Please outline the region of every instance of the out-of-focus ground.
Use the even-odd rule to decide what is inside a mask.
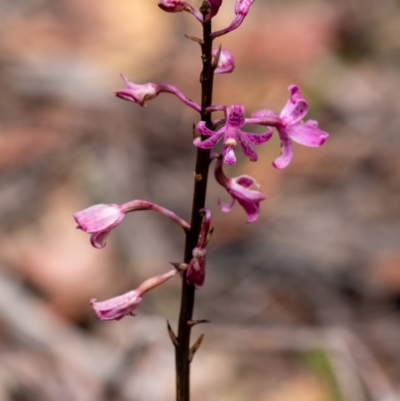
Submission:
[[[200,35],[199,24],[188,14],[167,14],[158,9],[156,1],[0,0],[0,399],[4,401],[57,400],[92,401],[165,401],[174,399],[173,350],[166,332],[166,318],[176,325],[180,284],[178,277],[145,296],[136,317],[114,322],[97,322],[89,305],[89,298],[105,299],[130,289],[146,278],[169,270],[167,261],[181,261],[184,237],[178,228],[153,212],[132,213],[111,235],[104,250],[92,249],[87,235],[75,229],[72,213],[96,203],[121,203],[134,198],[158,202],[189,220],[195,150],[191,144],[192,126],[199,117],[170,95],[161,95],[145,108],[114,98],[113,91],[122,87],[119,71],[136,83],[171,81],[192,99],[199,100],[200,53],[196,44],[185,39],[183,34]],[[224,193],[211,176],[207,205],[212,211],[215,232],[208,249],[207,284],[197,295],[195,318],[213,321],[194,330],[193,342],[202,331],[206,338],[193,363],[193,400],[252,401],[391,401],[400,399],[400,36],[400,3],[394,0],[288,1],[257,0],[240,29],[215,41],[232,51],[236,59],[235,73],[216,77],[215,103],[244,103],[248,116],[252,110],[268,108],[280,111],[288,97],[287,86],[297,82],[312,106],[308,117],[319,121],[320,127],[332,135],[320,150],[295,145],[294,160],[284,172],[272,169],[271,162],[280,152],[278,139],[258,149],[259,162],[251,163],[240,154],[237,166],[226,170],[230,176],[246,173],[255,177],[268,195],[258,221],[248,225],[239,205],[229,215],[219,211],[216,202]],[[215,30],[227,26],[233,17],[234,0],[226,0],[214,22]]]

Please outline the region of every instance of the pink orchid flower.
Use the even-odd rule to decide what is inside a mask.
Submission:
[[[308,103],[302,96],[299,87],[296,85],[289,86],[290,96],[286,104],[279,115],[273,111],[267,110],[262,110],[253,112],[250,119],[246,120],[247,123],[270,125],[274,125],[277,129],[280,137],[282,148],[281,155],[273,162],[273,166],[279,169],[285,168],[290,162],[293,156],[293,148],[292,141],[296,142],[309,147],[318,147],[324,144],[329,134],[319,129],[317,121],[311,120],[302,123],[302,120],[308,112]]]
[[[224,140],[223,161],[230,166],[236,164],[235,146],[239,145],[246,156],[253,162],[258,160],[258,156],[253,145],[261,145],[270,139],[272,135],[272,131],[269,127],[266,132],[261,134],[243,132],[240,128],[245,125],[245,120],[244,106],[240,104],[235,104],[230,107],[224,107],[226,121],[224,126],[217,131],[213,131],[206,127],[204,121],[200,121],[197,125],[197,129],[198,133],[204,136],[209,136],[209,138],[202,141],[201,138],[195,138],[193,144],[198,147],[204,149],[211,149],[224,136]]]
[[[242,175],[229,179],[224,174],[222,166],[223,164],[221,158],[218,158],[216,164],[214,174],[218,183],[226,189],[233,199],[230,204],[223,203],[220,199],[217,203],[223,212],[231,212],[236,200],[243,208],[247,215],[247,222],[254,222],[259,217],[260,202],[266,198],[264,194],[258,190],[250,189],[250,185],[255,185],[258,189],[260,186],[255,179],[247,175]]]
[[[106,245],[105,240],[110,231],[121,223],[127,213],[142,210],[153,210],[171,219],[186,231],[190,229],[189,224],[171,211],[156,204],[145,200],[132,200],[122,205],[112,204],[101,204],[95,205],[81,211],[74,213],[73,216],[77,224],[77,228],[91,235],[90,242],[96,248],[102,248]]]
[[[90,301],[91,305],[95,312],[99,320],[119,320],[128,315],[134,315],[133,312],[142,301],[142,295],[148,291],[160,285],[178,273],[180,269],[173,269],[164,274],[150,278],[145,281],[136,289],[104,301],[97,301],[95,298]]]
[[[123,210],[122,206],[115,204],[98,204],[73,214],[73,216],[77,224],[77,227],[87,233],[91,234],[90,242],[96,248],[103,248],[105,245],[105,239],[110,231],[121,223],[125,217],[125,213]]]

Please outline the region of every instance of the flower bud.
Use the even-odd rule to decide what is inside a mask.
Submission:
[[[87,233],[91,234],[91,244],[96,248],[103,248],[105,245],[105,239],[108,233],[114,228],[120,224],[125,217],[125,214],[121,206],[114,204],[98,204],[73,214],[73,216],[77,224],[77,227]]]
[[[209,14],[207,16],[207,20],[211,19],[212,18],[218,13],[219,9],[222,4],[222,0],[209,0],[210,8]]]
[[[159,7],[163,10],[167,12],[173,12],[171,13],[185,11],[187,5],[186,1],[182,0],[160,0],[158,4]]]
[[[235,66],[235,61],[233,56],[230,51],[226,49],[222,49],[219,55],[219,57],[216,69],[214,71],[215,74],[228,73],[232,72],[234,70]],[[218,53],[218,49],[214,49],[213,48],[212,53],[213,58],[215,58]]]
[[[192,258],[189,264],[187,271],[186,279],[187,283],[192,284],[197,288],[199,288],[203,286],[205,278],[206,256],[206,249],[204,248],[194,247],[192,254]]]
[[[203,219],[196,247],[192,250],[192,258],[187,269],[186,280],[188,284],[193,284],[197,289],[203,286],[205,278],[206,260],[206,248],[210,235],[211,214],[210,210],[206,209],[201,209],[200,212],[204,213]]]

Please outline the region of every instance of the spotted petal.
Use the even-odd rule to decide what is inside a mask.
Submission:
[[[228,110],[229,110],[226,121],[226,125],[230,127],[242,127],[245,123],[245,117],[244,106],[240,104],[235,104],[228,108]]]
[[[243,132],[238,129],[237,135],[237,139],[239,144],[242,149],[244,154],[252,161],[254,162],[258,160],[258,156],[252,144],[251,140],[247,137],[247,133]]]
[[[272,164],[275,168],[280,169],[287,167],[291,160],[293,155],[293,146],[291,141],[285,130],[281,130],[280,129],[279,134],[281,141],[281,154]]]
[[[197,132],[201,135],[206,136],[212,136],[215,134],[219,132],[219,131],[216,132],[211,130],[207,127],[206,126],[204,121],[200,121],[197,125],[196,128]]]
[[[286,124],[293,124],[298,122],[305,117],[308,111],[308,104],[306,100],[302,96],[299,87],[296,85],[292,85],[288,88],[291,93],[289,98],[286,104],[280,113],[280,117],[284,120]]]
[[[193,143],[196,147],[204,149],[210,149],[214,146],[215,146],[218,141],[222,138],[223,134],[224,133],[218,131],[211,136],[207,139],[203,141],[199,137],[194,139]]]
[[[271,139],[273,133],[272,129],[269,128],[265,133],[261,134],[247,133],[247,137],[251,142],[253,144],[257,146],[258,146],[266,142],[270,139]]]

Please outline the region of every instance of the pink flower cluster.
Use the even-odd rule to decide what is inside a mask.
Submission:
[[[222,141],[222,153],[211,153],[210,163],[215,160],[214,177],[233,199],[229,204],[218,200],[218,206],[224,212],[229,212],[236,202],[244,209],[249,223],[256,221],[260,213],[260,202],[266,199],[255,179],[247,175],[228,178],[223,171],[223,165],[233,166],[237,163],[236,150],[237,146],[251,162],[256,162],[258,158],[256,147],[266,144],[271,138],[275,128],[281,143],[281,154],[271,163],[275,168],[282,169],[288,166],[293,157],[293,141],[308,147],[321,147],[330,135],[319,128],[315,120],[302,121],[309,109],[308,103],[302,95],[297,85],[289,85],[289,98],[280,113],[267,109],[255,111],[247,118],[243,104],[226,105],[222,104],[213,105],[203,109],[201,105],[189,99],[174,85],[167,83],[155,83],[135,84],[121,74],[125,87],[115,92],[116,97],[143,106],[150,100],[155,98],[161,93],[168,93],[175,96],[186,105],[203,116],[204,121],[199,121],[196,126],[196,136],[193,140],[193,146],[208,152]],[[122,295],[100,302],[93,299],[91,304],[98,318],[104,320],[118,320],[127,315],[132,314],[141,301],[144,293],[168,280],[179,272],[184,274],[187,283],[198,288],[203,286],[205,278],[206,256],[206,247],[211,235],[211,211],[204,208],[199,211],[202,218],[200,232],[189,263],[172,264],[178,268],[161,275],[148,279],[137,288]],[[73,214],[78,228],[89,234],[91,243],[96,248],[104,248],[107,235],[122,222],[128,213],[141,210],[154,210],[172,220],[187,232],[191,229],[188,223],[171,211],[151,202],[143,200],[135,200],[122,204],[98,204]],[[255,0],[236,0],[234,10],[235,16],[229,25],[221,30],[209,33],[208,57],[203,54],[203,59],[208,59],[208,70],[215,74],[231,73],[235,67],[234,57],[228,49],[214,48],[210,54],[212,40],[235,30],[242,24]],[[224,0],[213,0],[203,1],[199,12],[186,0],[159,0],[158,5],[164,12],[175,13],[185,11],[195,17],[197,21],[204,25],[217,15]],[[223,111],[225,117],[210,122],[204,114]],[[266,128],[262,133],[249,132],[244,129],[246,125],[260,125]],[[200,38],[187,37],[203,47],[204,43]]]

